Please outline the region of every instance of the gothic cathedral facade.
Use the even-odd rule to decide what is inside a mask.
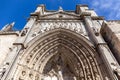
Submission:
[[[0,80],[120,80],[120,25],[120,21],[109,21],[104,20],[104,17],[98,16],[94,10],[93,9],[89,9],[87,5],[77,5],[75,11],[64,11],[60,6],[59,10],[55,11],[47,10],[46,9],[44,5],[39,5],[35,11],[35,12],[31,13],[29,18],[26,24],[22,30],[18,31],[12,30],[14,23],[6,25],[0,32]]]

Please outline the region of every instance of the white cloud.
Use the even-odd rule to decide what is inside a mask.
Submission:
[[[120,19],[120,0],[98,0],[100,1],[96,0],[92,0],[92,4],[89,4],[93,7],[91,8],[94,8],[97,12],[102,14],[104,10],[104,14],[105,12],[106,14],[102,16],[106,16],[108,20],[109,19]]]
[[[116,10],[118,11],[116,15],[117,16],[115,17],[120,19],[120,9]]]
[[[112,5],[112,3],[108,3],[106,4],[100,5],[100,8],[103,9],[107,9],[111,7]]]
[[[91,4],[93,4],[93,6],[99,6],[99,2],[97,1],[95,1]]]

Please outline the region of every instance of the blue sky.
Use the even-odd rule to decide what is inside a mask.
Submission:
[[[103,16],[106,18],[104,19],[111,20],[120,20],[120,0],[0,0],[0,29],[5,25],[8,23],[10,23],[14,21],[16,22],[15,25],[14,29],[19,30],[23,28],[27,20],[27,17],[28,19],[30,13],[35,11],[36,8],[38,4],[45,4],[48,11],[49,10],[57,10],[59,6],[62,6],[64,10],[75,10],[76,6],[76,4],[87,4],[90,8],[95,10],[99,16]]]

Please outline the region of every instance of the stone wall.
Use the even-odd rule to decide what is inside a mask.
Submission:
[[[13,45],[13,44],[17,38],[17,35],[13,34],[5,34],[7,35],[3,34],[4,35],[0,34],[0,65],[3,63],[8,54],[12,51]]]
[[[102,35],[111,49],[114,55],[118,61],[120,65],[120,21],[108,21],[107,23],[103,23],[101,30]]]

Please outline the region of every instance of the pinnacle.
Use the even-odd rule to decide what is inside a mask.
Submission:
[[[63,11],[63,9],[60,5],[59,7],[59,11]]]

